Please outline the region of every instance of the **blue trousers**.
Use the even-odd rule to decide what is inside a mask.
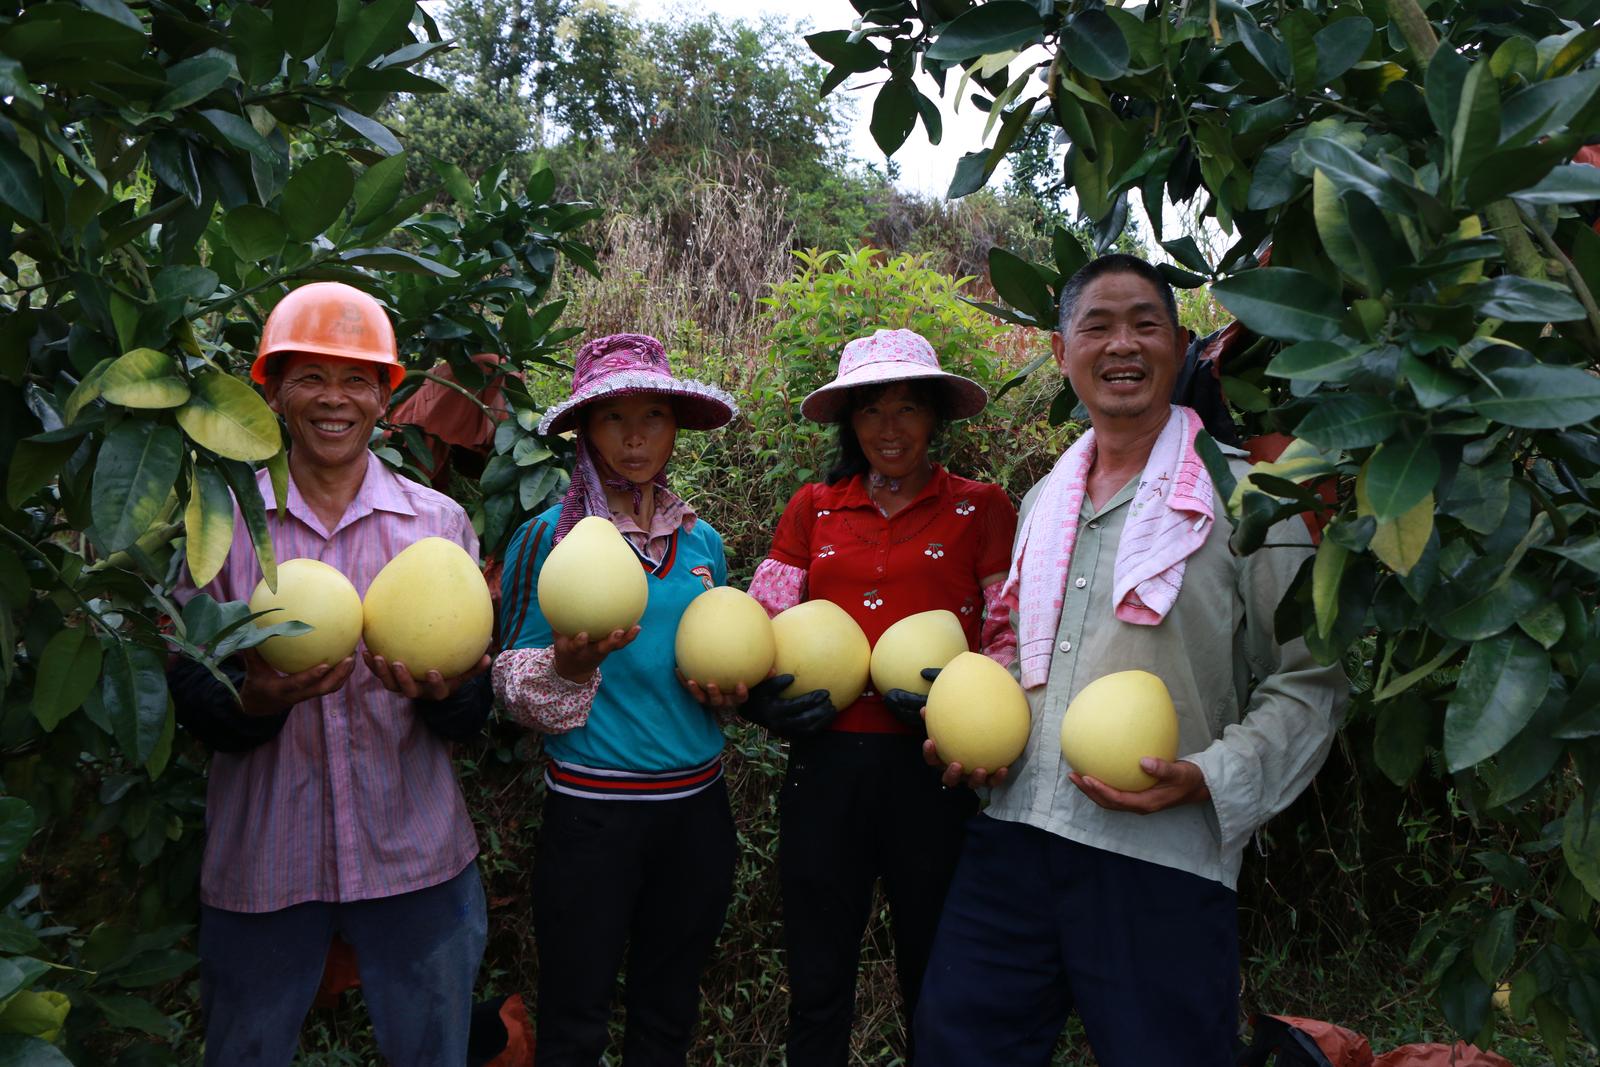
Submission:
[[[1235,891],[1200,876],[1078,844],[1031,826],[980,815],[971,820],[924,979],[915,1025],[917,1067],[1047,1066],[1070,1011],[1077,1010],[1099,1067],[1230,1067],[1235,1061],[1239,972]]]
[[[209,1067],[288,1067],[295,1053],[302,1025],[320,983],[328,947],[337,932],[357,954],[363,993],[382,1055],[392,1067],[465,1067],[474,982],[485,945],[487,928],[485,899],[475,863],[444,883],[397,896],[347,903],[307,902],[269,913],[240,913],[202,906],[199,933],[202,1003],[206,1023],[205,1064]]]

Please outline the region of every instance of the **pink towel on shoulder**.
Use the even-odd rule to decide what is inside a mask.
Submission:
[[[1193,409],[1175,406],[1149,456],[1124,527],[1112,573],[1116,618],[1139,625],[1158,625],[1176,602],[1188,557],[1204,543],[1214,520],[1211,478],[1193,445],[1202,423]],[[1097,453],[1092,428],[1067,451],[1050,472],[1021,530],[1002,594],[1018,621],[1019,654],[1023,686],[1030,689],[1045,682],[1062,609],[1088,474]]]

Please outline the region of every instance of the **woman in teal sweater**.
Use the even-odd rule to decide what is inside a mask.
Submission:
[[[714,712],[695,700],[674,678],[674,641],[678,620],[693,597],[726,581],[726,562],[719,534],[668,488],[664,474],[679,429],[715,429],[735,415],[731,397],[714,387],[673,377],[659,341],[626,333],[594,340],[577,354],[571,397],[545,413],[541,434],[577,430],[577,460],[567,499],[520,527],[507,550],[502,602],[504,645],[493,671],[496,692],[513,719],[544,733],[547,794],[533,886],[533,918],[539,953],[538,1048],[540,1065],[595,1064],[605,1049],[614,985],[627,952],[623,1064],[683,1064],[698,1006],[698,982],[720,931],[731,894],[737,845],[720,763],[723,737]],[[639,625],[607,634],[554,634],[536,602],[537,576],[554,544],[587,514],[609,518],[628,542],[648,575],[648,604]]]

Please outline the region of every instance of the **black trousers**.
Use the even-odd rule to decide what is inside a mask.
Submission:
[[[718,938],[731,897],[736,851],[735,833],[724,782],[720,781],[692,797],[658,801],[594,800],[552,792],[546,797],[534,882],[533,916],[539,959],[537,1046],[540,1067],[595,1067],[606,1047],[613,994],[626,949],[627,967],[623,1062],[628,1067],[676,1067],[685,1063],[698,1010],[700,978]]]
[[[862,938],[869,919],[875,882],[882,877],[889,908],[897,974],[908,1033],[943,902],[959,856],[965,820],[977,810],[977,797],[968,789],[943,790],[936,770],[923,763],[920,736],[846,733],[832,732],[794,742],[780,802],[780,857],[785,937],[792,997],[788,1046],[788,1067],[846,1064]]]

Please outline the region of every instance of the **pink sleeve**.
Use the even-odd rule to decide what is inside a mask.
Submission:
[[[775,616],[781,612],[802,602],[805,594],[807,572],[803,569],[770,557],[757,566],[747,592],[765,608],[770,616]]]
[[[588,683],[578,684],[561,677],[554,669],[554,648],[507,649],[496,657],[492,671],[493,689],[511,718],[520,725],[546,733],[564,733],[585,725],[602,676],[597,668]]]
[[[1004,581],[997,581],[983,587],[984,613],[980,636],[982,653],[1003,666],[1009,667],[1015,661],[1017,647],[1016,634],[1011,624],[1009,607],[1001,600],[1001,591],[1004,585]]]

